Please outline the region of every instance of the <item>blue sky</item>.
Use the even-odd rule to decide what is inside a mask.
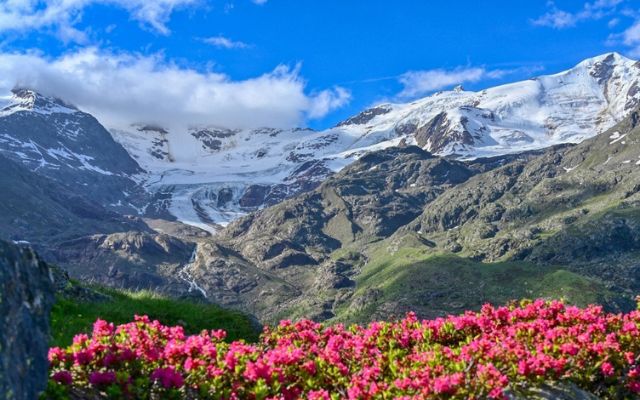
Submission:
[[[462,83],[466,89],[476,89],[567,69],[585,58],[614,50],[634,58],[640,57],[640,0],[546,1],[455,1],[445,2],[398,0],[253,1],[249,0],[65,0],[0,0],[0,87],[22,84],[62,95],[117,124],[136,119],[153,120],[156,106],[135,108],[138,103],[161,101],[181,120],[232,125],[256,119],[254,124],[330,126],[370,105],[383,101],[405,101]],[[113,88],[119,96],[99,101],[90,99]],[[136,115],[116,118],[126,110],[136,110]],[[132,101],[119,109],[118,98]],[[182,96],[185,105],[172,102]],[[85,83],[72,82],[77,75]]]

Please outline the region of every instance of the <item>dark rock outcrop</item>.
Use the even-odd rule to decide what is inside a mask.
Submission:
[[[352,125],[360,125],[365,124],[369,122],[377,116],[386,114],[391,111],[391,107],[388,105],[381,105],[363,111],[355,116],[348,119],[337,124],[338,127]]]
[[[442,151],[445,147],[453,143],[464,145],[473,145],[475,142],[474,138],[466,128],[464,120],[459,124],[465,128],[460,131],[452,127],[452,121],[449,120],[446,112],[441,112],[425,125],[419,128],[415,132],[415,137],[418,145],[431,151],[436,152]]]
[[[248,187],[243,194],[239,201],[240,206],[243,207],[257,208],[264,203],[265,197],[269,192],[270,186],[264,185],[255,184]]]
[[[58,264],[67,269],[72,276],[85,280],[95,282],[109,286],[157,290],[168,293],[179,289],[174,288],[181,280],[178,275],[179,270],[188,263],[194,248],[193,244],[168,235],[132,231],[103,235],[90,235],[63,242],[59,244],[52,257]]]
[[[39,393],[45,388],[48,368],[47,355],[49,335],[49,315],[54,299],[53,283],[48,266],[30,249],[23,249],[0,240],[0,393],[4,394],[4,399],[36,399]]]

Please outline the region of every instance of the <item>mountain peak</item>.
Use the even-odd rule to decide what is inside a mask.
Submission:
[[[576,67],[590,67],[604,64],[612,66],[617,65],[632,65],[638,62],[637,61],[626,57],[617,52],[609,52],[594,57],[588,58],[579,63]]]
[[[72,113],[80,111],[76,107],[56,97],[46,96],[30,88],[22,88],[18,87],[11,90],[11,95],[6,105],[2,109],[2,114],[8,114],[20,111],[30,111],[44,114],[61,113]]]

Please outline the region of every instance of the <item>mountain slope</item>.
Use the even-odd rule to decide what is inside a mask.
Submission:
[[[33,172],[52,179],[61,185],[92,200],[105,207],[121,212],[136,213],[146,203],[146,195],[136,182],[136,176],[144,172],[130,156],[124,148],[114,141],[109,133],[95,118],[56,98],[44,96],[28,89],[15,89],[11,97],[3,99],[4,106],[0,111],[0,154],[22,164]]]
[[[414,309],[428,313],[434,310],[454,310],[461,305],[477,305],[479,301],[504,296],[494,292],[497,288],[509,292],[559,295],[606,304],[613,308],[632,307],[632,298],[639,289],[637,259],[640,248],[640,215],[637,211],[640,186],[638,142],[640,138],[639,115],[635,110],[629,117],[604,134],[575,146],[564,146],[553,148],[534,158],[526,157],[474,177],[446,192],[424,209],[423,214],[383,242],[373,244],[365,252],[377,262],[364,268],[352,304],[367,304],[369,313],[386,313]],[[467,264],[470,288],[448,291],[447,285],[453,286],[463,273],[446,275],[451,265]],[[473,268],[487,274],[487,266],[495,267],[506,264],[502,281],[496,284],[473,273]],[[532,274],[550,273],[549,277],[523,279],[522,269],[529,267]],[[385,254],[396,262],[386,265],[378,257]],[[342,310],[357,319],[357,307]],[[404,262],[402,254],[408,252],[413,255]],[[371,298],[371,291],[379,291],[377,298]]]
[[[114,212],[108,210],[48,178],[32,172],[21,163],[17,163],[0,154],[0,182],[3,188],[0,192],[0,235],[8,239],[31,242],[46,255],[46,245],[77,236],[98,233],[107,233],[133,229],[144,230],[146,226],[136,219],[125,218]]]
[[[603,134],[578,145],[564,145],[534,152],[461,162],[433,156],[414,146],[394,148],[368,154],[308,193],[234,221],[199,250],[191,276],[208,292],[220,294],[216,301],[245,309],[268,321],[284,316],[312,316],[317,319],[337,318],[350,320],[395,315],[411,309],[428,316],[478,306],[485,301],[506,301],[509,297],[563,295],[578,303],[599,302],[613,309],[633,307],[633,296],[640,288],[636,262],[640,249],[640,215],[636,210],[640,188],[639,113],[635,110],[625,120]],[[282,280],[281,293],[266,289],[254,280],[242,296],[224,288],[223,271],[232,264],[250,277],[250,271],[259,271]],[[257,308],[265,296],[272,308]]]
[[[604,131],[623,118],[640,103],[640,64],[615,53],[610,53],[581,62],[572,69],[552,75],[540,76],[529,80],[491,88],[478,92],[470,92],[459,89],[441,93],[404,105],[387,105],[387,112],[366,122],[372,132],[387,128],[403,134],[410,133],[414,135],[419,146],[437,154],[448,155],[457,155],[467,158],[504,154],[545,147],[561,143],[577,143]]]

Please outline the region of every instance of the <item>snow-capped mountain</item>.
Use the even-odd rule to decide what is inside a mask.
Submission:
[[[615,53],[611,53],[584,61],[568,71],[492,88],[477,92],[464,91],[460,86],[452,91],[441,92],[409,104],[395,104],[381,106],[361,120],[354,122],[370,135],[379,132],[393,132],[398,135],[411,135],[424,150],[443,155],[455,155],[465,158],[505,154],[570,142],[576,143],[602,132],[626,116],[628,112],[640,103],[640,64]]]
[[[94,117],[59,99],[45,96],[28,89],[14,89],[10,95],[0,99],[0,153],[10,159],[21,163],[33,172],[43,175],[103,206],[124,212],[135,213],[144,205],[146,195],[140,188],[136,179],[143,171],[122,146],[115,142],[110,134]]]
[[[406,104],[383,104],[364,111],[330,129],[318,132],[306,129],[270,129],[238,130],[213,127],[193,127],[184,132],[169,131],[155,126],[136,126],[126,129],[112,130],[112,134],[150,174],[146,184],[150,191],[162,194],[155,206],[166,209],[181,221],[213,231],[212,225],[223,225],[243,214],[260,207],[273,204],[302,191],[309,190],[330,175],[369,151],[404,144],[416,144],[432,153],[467,159],[518,152],[569,142],[577,143],[609,128],[640,103],[640,64],[614,52],[583,61],[568,71],[487,89],[478,92],[466,91],[459,87]]]
[[[172,215],[178,220],[213,232],[242,215],[312,189],[328,177],[367,152],[399,145],[416,144],[432,153],[466,159],[525,151],[561,143],[578,142],[602,132],[623,118],[640,103],[640,64],[614,52],[586,60],[567,71],[474,92],[456,88],[405,104],[384,104],[371,108],[324,131],[305,129],[234,129],[209,126],[196,126],[177,131],[143,123],[108,131],[92,116],[57,98],[44,96],[28,89],[19,89],[0,100],[0,153],[36,172],[54,179],[104,206],[123,212],[145,215]]]
[[[464,158],[498,155],[546,147],[559,143],[578,142],[602,132],[626,116],[628,112],[640,103],[640,64],[615,53],[611,53],[584,61],[568,71],[487,89],[479,92],[466,91],[459,87],[451,91],[444,91],[408,104],[385,104],[366,111],[340,125],[358,125],[366,135],[386,134],[407,135],[413,137],[420,146],[433,153],[444,155],[454,155]]]

